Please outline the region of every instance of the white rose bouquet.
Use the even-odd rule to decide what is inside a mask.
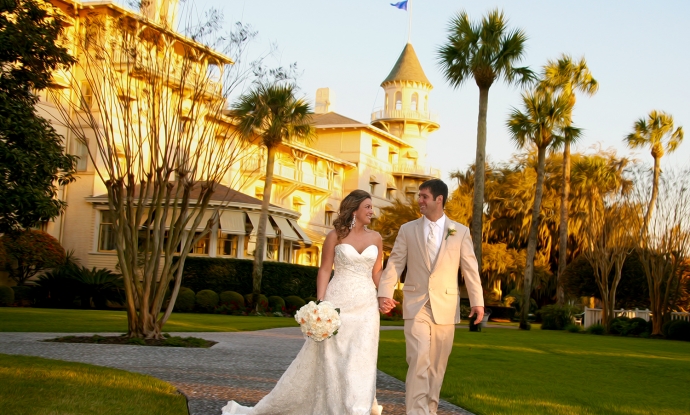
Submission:
[[[339,328],[341,324],[339,313],[341,309],[333,307],[333,304],[327,301],[311,301],[299,309],[295,315],[295,319],[300,325],[301,331],[308,337],[315,341],[319,342],[327,339],[337,334]]]

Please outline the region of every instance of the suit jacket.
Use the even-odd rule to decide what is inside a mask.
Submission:
[[[460,322],[460,270],[465,281],[471,306],[484,306],[483,293],[469,228],[447,218],[444,226],[442,243],[439,249],[435,263],[431,264],[428,257],[424,235],[424,222],[423,218],[406,223],[400,229],[386,267],[381,277],[378,292],[379,297],[392,298],[395,286],[405,268],[408,268],[404,286],[403,319],[413,319],[426,303],[430,300],[434,321],[438,324],[456,324]],[[453,235],[449,235],[448,230],[453,225],[456,231]]]

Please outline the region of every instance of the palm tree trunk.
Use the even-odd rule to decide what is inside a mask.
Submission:
[[[643,235],[646,235],[649,222],[653,213],[655,202],[657,198],[658,192],[659,181],[660,173],[660,157],[654,156],[653,181],[652,195],[651,195],[647,211],[644,218]]]
[[[482,270],[482,240],[484,201],[485,173],[487,130],[487,113],[489,88],[479,88],[479,108],[477,132],[477,139],[474,183],[471,234],[479,270]]]
[[[570,142],[566,140],[564,144],[563,163],[563,176],[561,200],[560,214],[559,237],[558,274],[557,272],[557,304],[561,305],[565,305],[565,298],[562,280],[567,263],[568,222],[569,193],[570,189],[570,173],[571,167],[570,146]]]
[[[263,195],[261,212],[258,226],[257,235],[256,247],[254,255],[253,270],[253,300],[256,312],[260,312],[259,305],[259,299],[261,292],[261,286],[265,248],[266,244],[266,229],[268,221],[268,211],[270,202],[275,156],[275,146],[269,146],[267,152],[266,175]]]
[[[532,217],[528,239],[527,254],[523,288],[523,303],[521,306],[520,329],[529,330],[530,326],[528,322],[529,307],[532,289],[532,285],[534,268],[534,258],[536,253],[537,239],[537,235],[539,224],[540,207],[542,203],[546,148],[544,147],[539,147],[538,152],[537,178],[535,195],[532,213]]]

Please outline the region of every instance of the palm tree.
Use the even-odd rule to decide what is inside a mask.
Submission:
[[[644,217],[642,232],[646,232],[654,207],[658,195],[659,179],[661,171],[660,166],[660,161],[664,154],[674,152],[683,139],[684,135],[683,129],[679,126],[674,132],[674,120],[671,115],[661,111],[652,110],[649,114],[647,119],[641,118],[633,124],[633,133],[628,134],[625,138],[627,145],[632,149],[643,147],[651,147],[651,154],[654,159],[652,196],[650,198],[647,210]]]
[[[544,89],[564,95],[568,99],[569,109],[566,120],[568,125],[572,123],[572,114],[576,101],[576,90],[591,96],[597,92],[599,85],[597,81],[593,78],[584,57],[577,62],[569,56],[564,54],[556,61],[549,60],[543,69],[543,79],[539,86]],[[565,295],[560,281],[567,265],[568,219],[569,194],[570,190],[570,167],[571,163],[570,146],[577,139],[573,137],[564,137],[563,144],[563,168],[560,211],[558,268],[557,279],[557,302],[562,306],[565,302]]]
[[[531,294],[534,269],[534,261],[537,244],[537,233],[539,226],[539,217],[543,192],[544,175],[546,154],[547,149],[555,143],[562,141],[564,135],[578,135],[580,130],[571,126],[566,126],[569,102],[566,96],[555,96],[548,91],[535,91],[523,94],[524,112],[514,108],[507,123],[508,128],[512,139],[520,149],[533,144],[537,149],[537,173],[536,190],[532,210],[532,219],[528,239],[527,253],[523,288],[524,292],[523,301],[529,301]],[[530,328],[527,318],[528,318],[529,307],[523,304],[521,311],[520,328],[526,330]]]
[[[438,49],[438,61],[448,82],[454,87],[458,87],[470,78],[474,79],[479,89],[479,108],[477,132],[476,169],[473,197],[472,220],[471,229],[475,253],[481,270],[482,234],[486,150],[488,94],[490,88],[496,80],[502,78],[509,84],[525,85],[534,81],[535,75],[529,68],[513,66],[524,57],[524,47],[527,37],[521,29],[507,30],[507,19],[502,11],[495,9],[487,14],[480,24],[472,23],[465,11],[458,13],[449,23],[447,42]]]
[[[266,230],[274,170],[275,153],[277,148],[281,143],[295,139],[310,141],[315,137],[315,129],[312,121],[310,104],[304,100],[295,97],[296,87],[291,84],[274,84],[265,85],[260,84],[247,93],[240,96],[234,104],[231,113],[238,120],[237,128],[241,136],[247,140],[253,140],[258,136],[267,150],[265,181],[260,219],[258,225],[256,249],[254,254],[253,273],[253,301],[258,313],[266,238]]]

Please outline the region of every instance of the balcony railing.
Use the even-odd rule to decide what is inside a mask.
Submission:
[[[384,110],[386,109],[376,111],[371,114],[371,121],[374,121],[388,119],[400,119],[431,122],[438,124],[438,115],[430,112],[424,112],[413,110]]]
[[[396,164],[393,164],[392,169],[393,174],[404,174],[424,176],[432,177],[436,178],[440,178],[440,169],[433,168],[428,166],[417,165],[414,163],[400,163]]]
[[[317,187],[326,190],[331,190],[332,188],[327,176],[313,173],[298,171],[293,167],[284,165],[278,162],[274,163],[274,174],[276,177]],[[265,162],[254,159],[250,159],[242,161],[242,171],[248,173],[258,173],[263,175],[265,171]]]

